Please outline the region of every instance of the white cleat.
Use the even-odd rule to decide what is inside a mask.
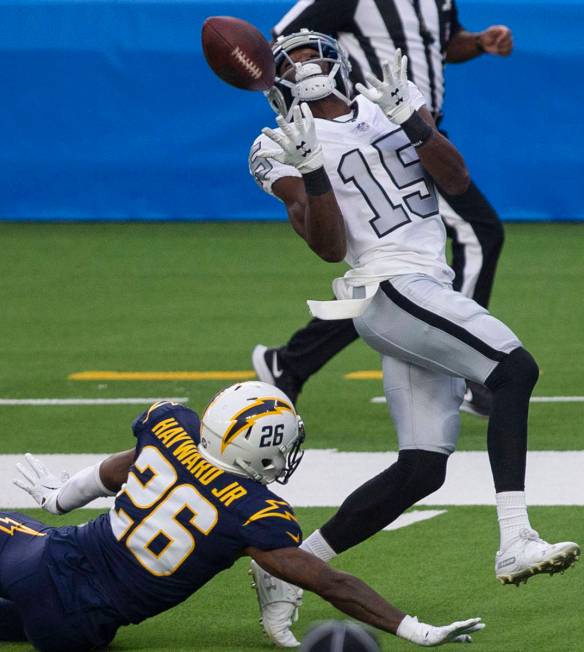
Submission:
[[[292,623],[298,621],[298,610],[302,603],[303,590],[275,577],[265,571],[255,562],[251,561],[249,573],[253,578],[252,585],[256,592],[261,613],[260,622],[266,635],[276,646],[287,648],[299,647],[300,644],[291,631]]]
[[[518,587],[522,582],[526,583],[531,576],[543,573],[551,575],[560,572],[562,573],[576,563],[580,556],[580,548],[575,542],[563,542],[551,544],[541,539],[535,530],[525,529],[520,532],[518,537],[504,550],[497,553],[495,567],[496,578],[503,584],[514,584]]]

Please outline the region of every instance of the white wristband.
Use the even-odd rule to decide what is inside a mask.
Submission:
[[[406,615],[397,628],[396,635],[401,638],[416,643],[420,633],[420,624],[417,618]]]
[[[74,475],[61,487],[56,498],[56,503],[59,513],[66,513],[85,505],[97,498],[102,497],[113,496],[116,492],[111,491],[105,487],[101,479],[99,471],[101,462],[93,466],[85,468]]]

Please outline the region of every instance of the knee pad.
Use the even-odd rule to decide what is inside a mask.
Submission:
[[[400,450],[396,464],[399,470],[407,490],[411,491],[417,496],[416,501],[436,491],[445,483],[448,455],[441,453],[416,449]]]
[[[539,368],[536,362],[529,352],[521,347],[516,349],[506,356],[497,366],[485,381],[485,385],[491,390],[496,391],[504,387],[513,385],[521,387],[531,391],[537,382],[539,375]]]

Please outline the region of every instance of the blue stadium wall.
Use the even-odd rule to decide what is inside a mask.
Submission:
[[[233,90],[215,78],[204,64],[200,43],[200,26],[207,15],[236,15],[250,20],[266,32],[293,2],[283,0],[257,1],[96,0],[3,0],[0,7],[0,220],[108,220],[129,219],[174,220],[284,219],[281,205],[258,190],[246,169],[248,147],[262,126],[272,123],[274,119],[261,94]],[[573,0],[458,0],[462,22],[473,31],[494,23],[506,23],[513,28],[517,49],[508,60],[489,57],[447,69],[446,128],[467,159],[473,175],[505,219],[522,220],[584,219],[584,167],[582,117],[584,105],[584,3]]]

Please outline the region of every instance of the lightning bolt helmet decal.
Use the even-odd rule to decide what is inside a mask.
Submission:
[[[263,397],[255,400],[255,402],[245,407],[234,415],[228,428],[222,436],[221,451],[223,453],[228,445],[233,442],[236,437],[249,429],[261,418],[268,415],[277,415],[285,412],[296,413],[291,405],[279,398],[273,397]]]

